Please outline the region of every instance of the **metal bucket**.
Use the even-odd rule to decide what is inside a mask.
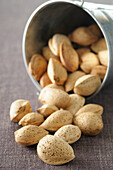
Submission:
[[[101,86],[90,98],[97,94],[100,90],[111,82],[113,81],[113,6],[109,5],[105,5],[86,2],[80,2],[72,0],[52,0],[45,3],[40,6],[33,12],[28,21],[25,28],[23,38],[23,56],[25,65],[28,73],[31,79],[38,90],[40,92],[42,88],[39,84],[32,76],[29,72],[28,68],[28,64],[32,55],[36,53],[40,53],[42,48],[43,47],[48,44],[47,43],[49,38],[53,36],[53,34],[58,33],[62,33],[67,35],[71,32],[77,27],[82,26],[88,26],[93,23],[97,24],[101,30],[105,38],[107,45],[109,53],[108,67],[107,72]]]

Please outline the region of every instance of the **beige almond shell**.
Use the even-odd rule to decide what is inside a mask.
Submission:
[[[74,159],[75,157],[74,152],[72,148],[68,143],[56,136],[50,135],[46,135],[46,136],[42,138],[39,142],[37,146],[37,153],[40,159],[46,163],[50,165],[59,165],[64,164]]]
[[[103,123],[101,115],[93,113],[94,112],[84,112],[86,113],[79,114],[79,115],[74,117],[74,121],[73,121],[75,125],[77,125],[85,135],[94,136],[98,134],[102,131],[103,127]]]
[[[75,51],[77,52],[79,56],[83,55],[83,54],[91,51],[90,48],[84,47],[83,48],[79,48]]]
[[[74,93],[77,94],[84,96],[88,96],[92,94],[98,90],[98,89],[101,85],[101,80],[98,76],[90,75],[92,74],[87,74],[87,75],[80,77],[76,82],[74,88]]]
[[[103,35],[100,29],[97,24],[93,24],[88,27],[90,31],[98,37],[101,38]]]
[[[81,55],[80,60],[81,60],[80,67],[85,73],[90,73],[93,68],[94,67],[98,65],[99,65],[99,60],[96,54],[95,54],[91,52],[86,52],[88,53],[83,53],[85,54]]]
[[[29,71],[33,76],[35,79],[39,81],[40,79],[40,78],[46,70],[47,68],[47,63],[45,59],[39,54],[34,54],[31,59],[28,68],[29,66]]]
[[[68,92],[73,90],[75,83],[77,80],[79,78],[85,75],[85,73],[81,71],[76,71],[74,72],[69,74],[68,77],[68,78],[65,84],[65,91]]]
[[[96,66],[92,69],[91,74],[94,75],[99,76],[101,80],[103,80],[105,76],[107,69],[107,67],[102,65],[97,65],[99,66]]]
[[[58,110],[58,108],[57,107],[53,105],[46,104],[37,109],[37,113],[38,112],[45,117],[51,116],[50,115],[54,112]]]
[[[96,42],[91,45],[92,52],[93,50],[95,53],[99,53],[100,51],[107,50],[107,46],[106,41],[104,38],[99,39],[97,42]]]
[[[56,136],[62,139],[68,143],[71,144],[79,140],[81,136],[81,131],[78,126],[72,125],[66,125],[62,127],[55,132],[54,136]]]
[[[69,95],[64,91],[60,89],[50,88],[46,87],[42,89],[39,96],[38,100],[43,104],[47,104],[54,105],[59,108],[65,108],[69,105],[70,99]]]
[[[86,46],[90,45],[98,40],[98,37],[94,34],[86,27],[79,27],[75,29],[69,36],[69,37],[71,41],[76,43],[80,45]]]
[[[40,84],[42,88],[43,88],[48,85],[52,83],[48,76],[47,72],[45,72],[40,79]]]
[[[48,117],[47,118],[40,126],[41,128],[51,131],[56,131],[60,128],[65,125],[72,124],[72,120],[73,116],[72,115],[69,111],[65,110],[61,110],[63,109],[59,110],[53,113]]]
[[[58,89],[65,91],[63,86],[55,85],[57,84],[50,84],[45,87]]]
[[[48,65],[47,72],[50,79],[52,83],[59,85],[63,85],[67,79],[67,71],[66,70],[58,60],[51,58],[50,59]]]
[[[54,55],[56,56],[56,53],[52,46],[52,39],[53,38],[49,39],[48,44],[49,48]]]
[[[37,126],[41,124],[44,120],[44,117],[40,114],[34,112],[30,112],[32,113],[29,113],[22,118],[19,122],[18,124],[23,126],[32,125],[37,125]]]
[[[21,128],[14,133],[15,135],[15,141],[19,144],[27,146],[32,145],[38,143],[40,139],[47,135],[48,133],[47,131],[35,125],[28,125],[26,126],[25,126]]]
[[[68,107],[65,109],[68,110],[72,115],[76,115],[75,114],[85,103],[85,98],[79,95],[75,94],[68,95],[70,96],[70,103]]]
[[[11,104],[10,109],[10,120],[16,122],[20,121],[24,116],[30,112],[32,112],[32,110],[30,102],[26,100],[20,99],[19,99],[15,101]]]
[[[60,56],[60,44],[64,42],[68,43],[66,44],[71,44],[70,40],[69,39],[66,35],[62,34],[54,34],[52,38],[53,39],[50,39],[48,44],[50,49],[51,49],[51,50],[56,56]]]
[[[60,58],[61,62],[66,69],[71,72],[73,72],[77,70],[78,70],[79,66],[79,57],[76,51],[72,46],[72,45],[65,43],[61,43],[60,48]]]
[[[52,52],[48,46],[44,47],[43,46],[42,53],[43,55],[46,60],[49,61],[50,58],[54,58],[58,60],[59,60],[59,57],[58,57],[52,53]]]
[[[96,114],[102,115],[103,113],[103,107],[97,104],[88,104],[80,108],[80,110],[78,110],[78,112],[73,116],[78,116],[80,114],[87,112],[92,112]]]
[[[99,59],[101,64],[105,66],[108,66],[108,50],[102,50],[104,51],[100,51],[98,54]]]

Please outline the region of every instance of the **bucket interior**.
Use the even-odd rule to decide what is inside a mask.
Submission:
[[[42,47],[48,44],[48,40],[56,33],[62,33],[66,35],[67,35],[73,31],[76,27],[83,26],[88,26],[95,22],[91,16],[85,11],[81,8],[80,7],[70,3],[62,2],[54,2],[56,3],[49,4],[44,6],[44,7],[37,11],[35,15],[30,17],[34,17],[28,22],[28,26],[25,41],[25,54],[27,61],[27,63],[29,63],[31,56],[36,53],[41,53],[41,51]]]
[[[28,73],[34,84],[39,91],[42,89],[38,82],[33,78],[31,74],[30,74],[27,66],[33,54],[38,53],[42,54],[42,48],[47,45],[48,45],[48,41],[54,34],[59,33],[67,35],[72,32],[75,28],[82,26],[88,26],[95,23],[96,24],[97,24],[91,15],[82,8],[76,5],[75,5],[71,2],[50,2],[52,3],[47,3],[40,7],[35,10],[29,19],[27,23],[26,28],[24,34],[24,44],[23,42],[24,50],[23,48],[24,54],[24,58],[25,64],[27,68]],[[98,91],[103,87],[101,86]],[[96,91],[96,93],[91,96],[93,96],[97,93]]]

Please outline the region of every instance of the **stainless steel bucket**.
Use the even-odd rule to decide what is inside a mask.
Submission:
[[[23,47],[23,56],[25,65],[28,73],[31,79],[38,90],[40,92],[42,88],[39,84],[32,76],[29,72],[28,68],[28,64],[32,55],[35,53],[40,52],[43,46],[47,45],[48,40],[53,34],[58,33],[63,33],[67,35],[75,29],[76,27],[81,26],[87,26],[93,23],[96,23],[100,28],[106,40],[107,45],[109,53],[109,61],[107,72],[101,86],[96,93],[91,96],[90,98],[97,94],[100,90],[111,82],[113,81],[113,5],[105,5],[86,2],[80,1],[82,2],[79,2],[75,0],[52,0],[43,4],[36,9],[29,18],[24,31],[22,49]]]

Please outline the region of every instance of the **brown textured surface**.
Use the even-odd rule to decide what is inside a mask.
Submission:
[[[103,105],[105,109],[103,114],[104,124],[104,128],[102,132],[98,136],[94,137],[87,137],[83,136],[78,142],[72,145],[74,149],[76,157],[74,160],[69,163],[62,166],[51,166],[44,163],[39,159],[36,153],[36,146],[26,147],[21,146],[15,143],[14,138],[14,131],[20,127],[16,123],[10,122],[9,117],[9,108],[11,103],[16,99],[21,98],[30,100],[34,111],[40,105],[37,101],[36,91],[37,91],[28,76],[23,62],[21,46],[22,36],[25,24],[29,16],[36,7],[46,0],[21,0],[17,1],[13,0],[0,0],[0,170],[32,170],[67,170],[103,170],[113,170],[113,83],[107,88],[101,91],[101,93],[89,102],[97,103]],[[113,4],[113,0],[109,0],[109,3]],[[104,2],[103,0],[99,2]],[[108,3],[107,0],[105,2]],[[96,0],[93,1],[97,2]]]

